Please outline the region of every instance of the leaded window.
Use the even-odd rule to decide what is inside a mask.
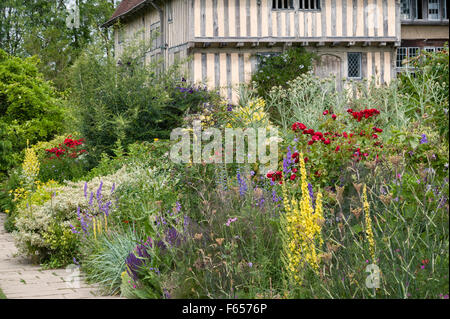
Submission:
[[[361,77],[361,53],[350,52],[352,53],[348,53],[347,64],[348,62],[348,78],[360,79]]]
[[[428,19],[431,20],[439,20],[440,18],[440,0],[428,0]]]
[[[411,0],[401,0],[401,9],[400,7],[401,14],[401,18],[404,19],[410,19],[411,7]]]

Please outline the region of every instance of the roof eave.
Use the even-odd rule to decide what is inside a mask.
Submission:
[[[115,23],[116,21],[126,17],[127,16],[135,12],[140,10],[144,7],[154,1],[151,0],[146,0],[125,12],[109,20],[100,26],[103,28],[105,28],[109,27]]]

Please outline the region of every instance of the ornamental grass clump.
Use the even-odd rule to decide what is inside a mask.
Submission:
[[[298,285],[302,284],[303,273],[307,266],[311,267],[316,273],[319,269],[320,258],[318,252],[323,242],[321,233],[323,222],[322,196],[321,192],[318,192],[314,210],[312,203],[307,181],[305,164],[302,153],[300,159],[301,187],[302,195],[299,203],[295,197],[290,199],[285,185],[283,191],[284,203],[286,214],[281,216],[281,235],[283,243],[284,260],[286,275],[289,281]]]

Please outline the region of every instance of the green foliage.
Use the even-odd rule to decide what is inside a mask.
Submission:
[[[0,42],[4,50],[13,55],[24,57],[36,55],[40,60],[38,65],[39,69],[44,75],[45,79],[53,81],[56,87],[62,91],[68,87],[68,70],[87,44],[106,41],[112,35],[112,29],[101,29],[100,25],[110,18],[118,2],[114,0],[78,0],[74,1],[44,0],[23,1],[19,0],[5,0],[0,3]],[[66,20],[72,12],[71,9],[76,5],[79,9],[80,14],[79,25],[75,28],[71,28],[67,25]],[[110,54],[111,46],[109,46],[105,54]]]
[[[4,51],[0,50],[0,137],[2,150],[0,162],[0,171],[4,172],[20,160],[22,151],[27,145],[27,141],[31,144],[50,138],[61,130],[63,122],[63,111],[54,89],[50,83],[44,81],[36,66],[37,60],[33,58],[22,59],[10,56]]]
[[[352,181],[350,172],[353,172],[355,167],[369,167],[376,163],[377,159],[384,154],[383,138],[385,134],[381,128],[376,125],[378,115],[368,118],[361,117],[361,122],[354,118],[351,111],[343,114],[339,113],[335,114],[329,113],[319,116],[318,125],[319,126],[302,130],[293,127],[295,137],[297,142],[293,144],[294,148],[298,153],[291,152],[298,156],[299,152],[303,152],[303,156],[307,159],[306,167],[311,175],[309,179],[316,185],[322,187],[336,185],[342,186],[348,183],[351,185]],[[371,174],[371,169],[364,169],[364,174]],[[290,132],[288,140],[293,138]],[[309,129],[314,132],[305,133]],[[355,114],[359,110],[352,110]],[[376,133],[375,129],[382,131]],[[288,161],[294,159],[285,159]]]
[[[77,254],[80,241],[70,228],[66,227],[62,227],[60,223],[53,223],[47,227],[45,234],[43,232],[43,237],[45,242],[49,247],[50,252],[48,260],[45,261],[45,267],[50,268],[57,268],[62,267],[73,262],[73,257]]]
[[[259,63],[258,70],[252,77],[252,81],[256,83],[256,90],[261,97],[266,98],[273,86],[286,88],[286,84],[300,75],[309,72],[312,68],[312,61],[315,56],[313,53],[308,52],[302,47],[297,47],[286,50],[283,54],[277,55],[265,56],[263,55],[259,56]]]
[[[43,182],[50,180],[54,180],[61,183],[65,181],[78,180],[86,173],[87,167],[87,159],[88,153],[84,146],[84,140],[73,135],[69,135],[62,139],[59,137],[49,142],[40,144],[33,148],[39,150],[40,169],[38,179]],[[72,140],[79,144],[80,145],[71,144]],[[43,146],[48,146],[48,148],[43,149]],[[63,150],[62,154],[55,152],[59,152]]]
[[[0,300],[3,299],[7,299],[5,295],[1,289],[0,287]]]
[[[449,105],[449,49],[447,44],[441,52],[423,52],[410,63],[415,67],[414,73],[408,72],[404,72],[400,77],[401,84],[400,89],[407,104],[409,116],[426,125],[432,125],[437,129],[441,136],[448,144],[449,134],[449,117],[448,113]]]
[[[105,152],[110,155],[115,143],[120,140],[124,147],[137,141],[151,141],[155,138],[168,138],[172,129],[181,125],[185,111],[196,111],[213,94],[202,89],[190,86],[183,80],[179,69],[180,65],[173,66],[164,72],[160,71],[162,61],[153,61],[143,65],[142,60],[145,50],[145,45],[129,46],[123,54],[118,66],[116,59],[104,56],[103,51],[93,48],[85,52],[76,62],[72,71],[72,88],[71,103],[78,110],[79,128],[86,139],[92,156],[99,160],[101,154]]]
[[[324,110],[328,110],[335,113],[344,113],[347,107],[347,96],[346,92],[338,92],[336,81],[333,77],[323,79],[310,74],[302,74],[291,81],[286,83],[285,87],[275,87],[267,94],[266,103],[269,111],[274,121],[278,124],[285,130],[289,129],[293,122],[297,121],[303,123],[309,127],[318,127],[318,122]]]

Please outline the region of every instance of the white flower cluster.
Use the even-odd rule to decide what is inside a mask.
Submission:
[[[43,236],[54,223],[58,223],[64,228],[69,228],[69,225],[76,220],[78,206],[82,210],[88,208],[91,195],[93,199],[93,205],[96,205],[97,199],[97,194],[100,184],[102,184],[101,194],[103,204],[113,199],[112,194],[113,187],[116,188],[121,184],[131,179],[135,175],[132,171],[130,173],[125,166],[113,174],[101,177],[97,177],[88,182],[83,181],[77,182],[70,182],[66,185],[56,188],[50,200],[41,205],[35,205],[31,204],[19,211],[16,220],[16,225],[17,231],[13,233],[19,253],[29,255],[40,253],[44,250],[50,248],[49,244],[45,242]]]

